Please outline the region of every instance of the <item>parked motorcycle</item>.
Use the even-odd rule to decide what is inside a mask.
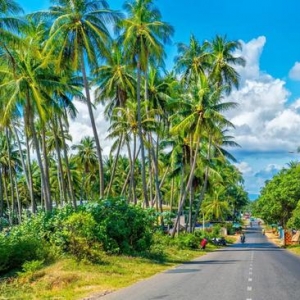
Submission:
[[[215,237],[211,239],[212,243],[218,246],[225,246],[227,245],[226,241],[224,237],[216,238]]]

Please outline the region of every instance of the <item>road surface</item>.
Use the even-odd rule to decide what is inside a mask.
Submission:
[[[200,300],[300,300],[300,258],[276,246],[268,241],[266,237],[262,235],[259,227],[254,227],[246,232],[246,244],[239,243],[226,247],[174,268],[137,283],[127,288],[120,290],[99,298],[103,300]]]

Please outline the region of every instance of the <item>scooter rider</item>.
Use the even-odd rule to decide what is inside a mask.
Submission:
[[[244,243],[245,241],[245,234],[243,233],[241,233],[240,238],[241,242]]]

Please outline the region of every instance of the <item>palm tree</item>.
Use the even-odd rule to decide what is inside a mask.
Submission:
[[[226,189],[224,186],[218,186],[220,187],[215,187],[212,195],[207,197],[203,203],[202,208],[206,219],[210,219],[217,220],[217,221],[224,220],[225,218],[230,212],[229,202],[223,197],[221,197],[225,195]]]
[[[200,142],[204,135],[206,134],[219,124],[230,124],[222,114],[221,112],[228,109],[236,106],[236,103],[229,102],[227,103],[223,103],[221,98],[222,88],[214,88],[210,83],[207,77],[203,73],[199,75],[198,82],[191,86],[189,93],[185,97],[183,103],[185,107],[182,112],[183,116],[182,120],[171,129],[171,134],[178,134],[183,132],[190,142],[190,153],[191,157],[190,162],[190,171],[185,190],[181,197],[176,224],[177,225],[185,200],[192,186],[200,146]],[[172,235],[175,236],[175,230],[174,228]],[[177,114],[173,117],[177,119]]]
[[[188,85],[192,82],[197,80],[200,74],[205,72],[209,65],[209,61],[208,42],[205,42],[201,45],[196,39],[194,35],[191,35],[189,45],[183,43],[179,43],[177,46],[178,55],[175,58],[175,71],[182,75],[182,79],[184,83]]]
[[[82,74],[87,105],[91,122],[94,137],[96,145],[98,159],[100,186],[100,198],[104,197],[104,177],[102,151],[95,122],[90,92],[90,86],[87,74],[87,68],[86,61],[92,69],[97,63],[99,55],[102,56],[108,51],[106,45],[110,39],[109,31],[106,25],[111,24],[120,17],[120,14],[115,13],[110,10],[106,1],[102,0],[91,1],[87,0],[76,0],[72,1],[64,0],[52,0],[56,5],[51,7],[47,15],[51,17],[54,21],[50,31],[50,36],[45,49],[57,54],[60,69],[63,69],[66,64],[70,64],[75,71],[80,70]],[[45,13],[40,13],[40,15],[45,16]]]
[[[240,42],[236,41],[228,41],[226,37],[222,37],[218,35],[209,43],[210,51],[210,72],[209,76],[212,82],[216,83],[219,87],[222,86],[226,86],[226,91],[229,95],[234,85],[235,89],[239,87],[239,75],[234,68],[235,65],[245,66],[245,62],[244,58],[234,56],[234,51],[241,48]]]
[[[1,44],[5,41],[9,41],[5,38],[7,37],[11,38],[12,36],[12,31],[17,30],[21,22],[19,18],[17,18],[13,17],[13,16],[23,12],[22,8],[20,6],[16,1],[12,0],[0,0],[0,28],[1,40]]]
[[[135,93],[135,89],[136,81],[134,77],[133,71],[126,58],[124,54],[124,49],[121,44],[114,41],[109,47],[111,51],[106,59],[104,64],[97,68],[95,71],[96,76],[95,81],[98,85],[95,91],[95,99],[96,103],[99,102],[106,104],[105,112],[108,118],[111,116],[114,108],[119,107],[124,107],[128,98],[134,97]]]
[[[93,183],[89,182],[86,181],[92,177],[90,175],[94,173],[95,166],[97,161],[97,153],[94,139],[88,136],[87,136],[83,138],[82,138],[79,144],[72,145],[72,149],[77,150],[77,152],[75,156],[76,157],[76,161],[82,168],[83,173],[82,174],[82,185],[86,187],[87,186],[89,186]],[[83,196],[87,197],[88,195],[82,195],[81,200],[83,199]]]
[[[147,191],[145,161],[145,150],[142,130],[141,107],[141,78],[142,72],[144,73],[147,81],[147,72],[149,61],[154,61],[162,63],[164,53],[163,44],[169,41],[170,37],[173,33],[173,28],[168,24],[162,21],[161,15],[158,9],[153,4],[153,0],[134,0],[125,2],[124,7],[127,13],[128,17],[119,23],[119,28],[123,30],[123,34],[121,39],[125,49],[127,49],[127,55],[136,67],[137,71],[137,90],[136,90],[138,110],[138,128],[139,140],[141,147],[142,179],[143,187],[143,193],[145,204],[148,208],[149,204]]]
[[[2,99],[1,120],[3,125],[7,125],[12,115],[22,107],[25,121],[25,134],[33,138],[38,161],[41,171],[44,193],[46,209],[51,211],[51,197],[49,185],[47,178],[46,170],[43,165],[42,158],[40,152],[40,147],[34,123],[36,114],[37,114],[43,127],[46,120],[47,110],[47,105],[50,105],[52,100],[49,94],[48,86],[54,87],[58,82],[57,77],[53,72],[53,66],[50,58],[48,61],[49,56],[45,57],[42,52],[41,45],[45,40],[45,36],[47,29],[43,23],[35,23],[32,19],[24,29],[24,37],[21,44],[14,48],[7,48],[1,57],[0,68],[0,72],[2,75],[1,88],[4,93]],[[44,157],[45,161],[48,158]]]

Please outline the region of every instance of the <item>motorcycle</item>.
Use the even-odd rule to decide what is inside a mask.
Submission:
[[[226,241],[224,237],[219,238],[215,238],[215,237],[211,239],[212,243],[218,246],[225,246],[227,245]]]
[[[241,238],[241,243],[245,243],[245,235],[241,235],[240,240]]]

